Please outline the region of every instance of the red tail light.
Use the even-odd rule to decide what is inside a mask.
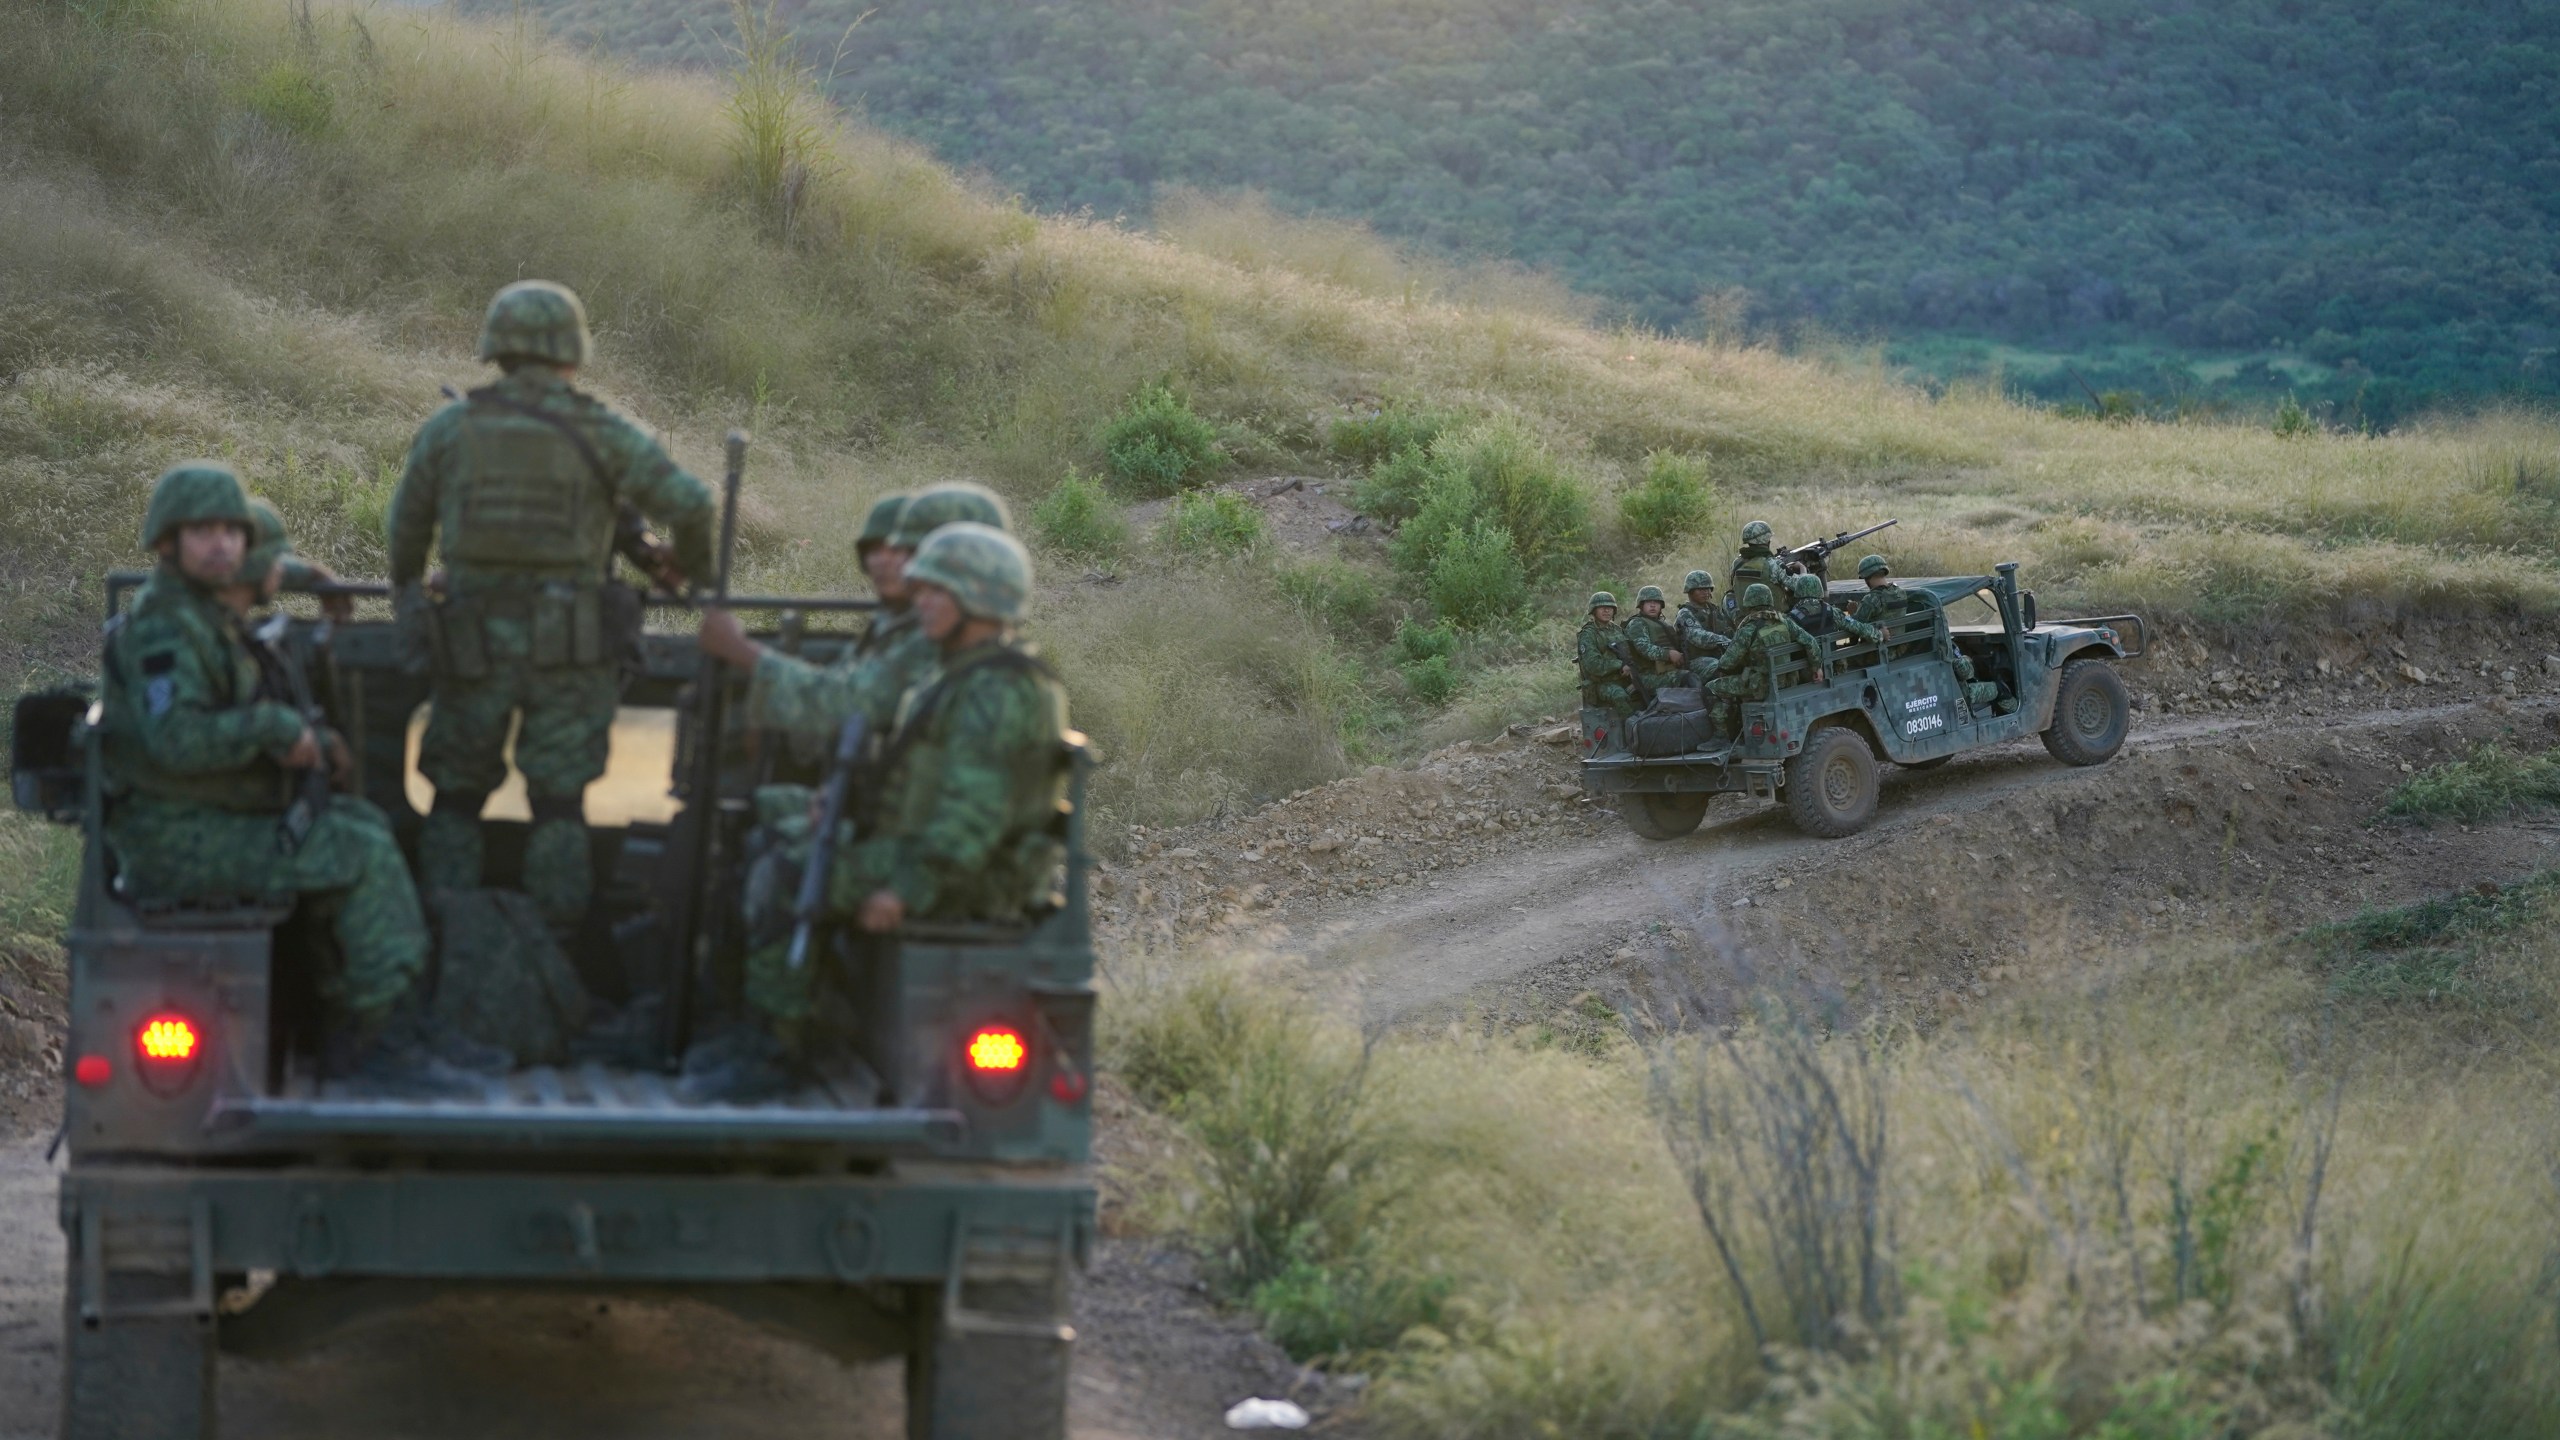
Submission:
[[[176,1012],[165,1011],[149,1015],[134,1034],[139,1063],[136,1070],[146,1089],[160,1095],[173,1096],[190,1085],[197,1075],[205,1046],[201,1034],[189,1018]]]
[[[1019,1033],[1009,1028],[991,1027],[978,1030],[970,1040],[967,1052],[970,1069],[978,1074],[992,1076],[1010,1076],[1024,1070],[1028,1060],[1028,1049]]]
[[[92,1054],[80,1057],[74,1065],[74,1080],[83,1087],[94,1088],[105,1085],[112,1079],[113,1069],[112,1063],[103,1055]]]
[[[164,1012],[145,1021],[137,1035],[137,1044],[142,1058],[147,1062],[173,1065],[191,1063],[199,1052],[200,1040],[195,1028],[185,1016]]]

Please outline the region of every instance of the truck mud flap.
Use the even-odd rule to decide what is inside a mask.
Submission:
[[[574,1283],[943,1283],[955,1263],[968,1265],[972,1281],[993,1278],[1016,1265],[1050,1277],[1090,1250],[1096,1194],[1081,1172],[936,1177],[598,1174],[483,1172],[236,1171],[118,1168],[65,1175],[62,1204],[83,1271],[168,1273],[198,1277],[197,1292],[170,1306],[170,1313],[210,1312],[212,1276],[262,1271],[304,1280],[373,1277]],[[994,1237],[1035,1237],[1037,1247],[990,1245]]]

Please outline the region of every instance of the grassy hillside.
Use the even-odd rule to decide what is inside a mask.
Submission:
[[[1695,331],[1701,295],[1774,324],[1808,320],[1858,333],[1959,335],[2077,352],[2097,388],[2308,399],[2386,425],[2445,397],[2560,392],[2560,80],[2560,12],[2549,6],[2162,4],[2115,0],[1941,0],[1879,7],[1864,0],[1688,5],[1649,0],[1459,3],[1442,0],[1115,0],[1060,7],[977,0],[902,6],[811,0],[784,6],[844,98],[953,163],[983,168],[1045,207],[1148,216],[1174,187],[1262,190],[1292,210],[1348,216],[1444,251],[1520,256],[1658,325]],[[569,34],[657,62],[716,59],[726,0],[537,0],[533,10]],[[2275,360],[2276,370],[2193,374],[2181,361],[2124,364],[2125,341]],[[2015,375],[2051,399],[2080,400],[2078,382],[2051,366]],[[1919,350],[1912,361],[1954,371],[1962,358]],[[465,0],[466,7],[509,14],[513,0]]]

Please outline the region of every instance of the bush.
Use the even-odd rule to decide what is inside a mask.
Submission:
[[[1678,539],[1704,528],[1712,512],[1713,496],[1703,460],[1657,450],[1648,456],[1643,481],[1619,497],[1620,516],[1629,531],[1645,541],[1658,543]]]
[[[1252,549],[1263,537],[1262,516],[1250,503],[1230,490],[1176,496],[1167,514],[1163,532],[1165,543],[1177,553],[1234,556]]]
[[[1327,432],[1327,446],[1337,457],[1368,467],[1409,451],[1424,453],[1453,423],[1448,415],[1413,409],[1391,402],[1369,417],[1336,419]]]
[[[1530,601],[1525,570],[1513,550],[1512,538],[1505,528],[1479,518],[1465,532],[1451,537],[1434,560],[1426,585],[1426,596],[1436,613],[1460,628],[1474,630],[1499,629],[1516,622]]]
[[[2299,438],[2317,434],[2318,424],[2295,396],[2288,394],[2280,403],[2275,413],[2272,428],[2277,437]]]
[[[1421,627],[1408,620],[1400,623],[1388,653],[1414,699],[1431,706],[1445,704],[1459,689],[1460,677],[1456,657],[1460,639],[1454,627],[1445,619]]]
[[[1452,1284],[1448,1277],[1402,1275],[1357,1255],[1347,1262],[1330,1266],[1299,1258],[1254,1289],[1248,1302],[1263,1318],[1269,1336],[1298,1360],[1384,1351],[1418,1326],[1439,1326]]]
[[[1429,480],[1436,473],[1428,450],[1418,444],[1400,448],[1373,466],[1354,492],[1354,502],[1361,511],[1387,521],[1400,523],[1410,519],[1419,509]]]
[[[1588,529],[1588,505],[1584,493],[1535,439],[1524,422],[1505,416],[1442,438],[1432,449],[1433,466],[1441,475],[1464,478],[1472,487],[1486,517],[1509,532],[1513,551],[1529,575],[1542,578],[1553,575],[1584,546]]]
[[[1125,541],[1127,526],[1121,509],[1100,484],[1072,468],[1031,512],[1032,533],[1048,547],[1070,556],[1103,557],[1117,553]]]
[[[1154,495],[1171,494],[1202,482],[1224,466],[1226,459],[1213,426],[1197,414],[1167,385],[1159,383],[1142,391],[1104,426],[1099,440],[1113,473],[1142,493]]]
[[[1335,634],[1373,633],[1385,600],[1377,580],[1368,571],[1336,561],[1323,561],[1279,570],[1274,578],[1283,594]]]
[[[1390,558],[1398,568],[1417,582],[1426,582],[1447,545],[1476,521],[1484,506],[1474,483],[1463,475],[1434,470],[1427,478],[1416,512],[1400,526],[1389,547]]]

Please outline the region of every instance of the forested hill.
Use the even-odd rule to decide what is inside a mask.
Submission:
[[[1041,206],[1145,217],[1160,186],[1255,187],[1291,208],[1350,216],[1429,246],[1544,265],[1659,326],[1695,328],[1701,294],[1744,287],[1755,321],[1813,319],[1854,334],[1961,333],[2063,351],[2135,343],[2281,354],[2290,373],[2386,417],[2442,395],[2560,389],[2560,7],[2554,0],[2074,0],[1067,0],[785,0],[781,7],[844,98],[960,165],[982,167]],[[715,60],[727,20],[721,0],[533,0],[560,29],[649,60]]]

